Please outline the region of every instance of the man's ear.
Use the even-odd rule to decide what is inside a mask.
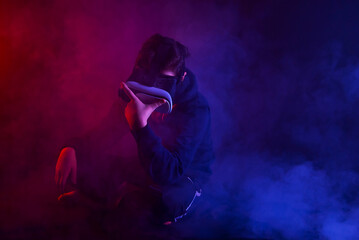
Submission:
[[[181,81],[182,83],[184,79],[187,74],[187,72],[184,72],[183,76],[181,77]]]

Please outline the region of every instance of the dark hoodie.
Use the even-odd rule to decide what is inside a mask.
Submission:
[[[211,135],[211,125],[210,108],[204,96],[198,91],[196,79],[193,73],[187,69],[187,74],[183,82],[177,86],[175,96],[173,100],[174,105],[171,113],[167,114],[153,113],[145,127],[131,131],[123,128],[125,120],[123,109],[120,111],[126,104],[123,100],[113,105],[108,115],[97,128],[80,138],[74,138],[63,146],[71,146],[75,148],[78,161],[78,181],[80,186],[92,195],[108,196],[117,186],[123,180],[140,183],[152,181],[160,185],[168,185],[176,182],[182,176],[189,176],[200,185],[206,183],[211,173],[210,166],[215,157],[213,151]],[[132,133],[134,138],[130,139],[127,135]],[[137,157],[141,161],[133,161]]]
[[[131,131],[136,141],[138,148],[138,155],[141,163],[145,170],[158,185],[165,185],[175,183],[182,175],[189,176],[201,184],[206,182],[211,174],[210,165],[214,159],[211,135],[211,124],[210,109],[207,101],[203,95],[198,91],[196,79],[193,73],[187,69],[187,74],[184,80],[176,89],[176,93],[173,101],[174,105],[172,112],[168,114],[163,114],[161,120],[156,121],[151,117],[146,126],[137,130]]]

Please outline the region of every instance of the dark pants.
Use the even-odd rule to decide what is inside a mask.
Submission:
[[[198,201],[198,197],[201,195],[201,191],[191,179],[187,177],[183,177],[177,183],[159,188],[153,185],[146,188],[134,188],[122,197],[116,209],[107,212],[104,223],[104,227],[109,234],[115,238],[144,237],[154,236],[161,238],[158,234],[164,234],[169,228],[165,225],[174,224],[179,221],[183,220],[183,218],[189,211],[193,210],[193,205]]]

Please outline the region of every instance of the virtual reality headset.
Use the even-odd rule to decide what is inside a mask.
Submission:
[[[158,107],[155,111],[157,111],[163,113],[170,113],[172,110],[172,98],[170,94],[166,91],[162,89],[154,87],[150,87],[139,83],[134,81],[127,81],[126,84],[129,88],[143,103],[148,104],[156,102],[161,99],[165,99],[166,101],[165,103]],[[121,88],[119,91],[119,95],[124,101],[129,102],[130,100],[128,96],[126,94]]]
[[[126,84],[129,88],[143,103],[148,104],[156,102],[160,99],[164,99],[167,101],[165,103],[158,107],[155,111],[163,113],[169,113],[172,111],[174,94],[175,94],[176,86],[180,81],[179,81],[178,77],[173,76],[169,76],[161,74],[151,75],[144,72],[140,70],[134,70],[133,72],[126,82]],[[121,88],[119,91],[119,95],[124,101],[128,102],[131,100]]]

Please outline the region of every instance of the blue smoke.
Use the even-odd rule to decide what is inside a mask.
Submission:
[[[20,96],[10,108],[1,140],[8,147],[4,159],[15,159],[14,164],[8,160],[3,164],[9,168],[2,178],[11,178],[10,185],[0,184],[5,191],[26,182],[31,189],[42,179],[31,177],[35,173],[50,178],[49,169],[53,169],[58,144],[68,137],[85,132],[106,113],[105,107],[112,101],[112,90],[118,87],[118,79],[124,79],[128,76],[141,43],[149,36],[156,32],[175,38],[189,47],[191,54],[188,65],[197,76],[199,87],[210,103],[212,118],[212,132],[217,159],[213,166],[213,174],[210,184],[205,188],[203,201],[192,215],[193,221],[176,226],[177,236],[207,238],[322,239],[356,239],[359,234],[359,133],[359,33],[356,29],[359,21],[357,3],[321,2],[299,1],[295,2],[229,1],[139,1],[107,2],[93,1],[89,4],[58,1],[46,5],[39,1],[21,7],[21,14],[6,18],[15,25],[25,21],[33,31],[25,40],[14,42],[13,59],[19,59],[28,64],[14,78],[27,80],[13,83],[15,87],[9,87],[7,96]],[[29,220],[49,210],[38,203],[36,196],[30,198],[37,212],[23,209],[21,201],[11,201],[27,193],[26,189],[6,197],[6,205],[22,209]],[[9,27],[9,32],[2,32],[2,36],[21,34],[28,36],[25,31],[16,31]],[[31,93],[14,88],[25,85],[29,87],[36,86]],[[24,52],[34,56],[35,60],[17,57]],[[33,108],[20,117],[20,113],[30,104]],[[24,160],[29,153],[33,154],[31,164]],[[43,188],[53,191],[50,183]],[[34,124],[40,122],[41,126],[33,130]],[[38,51],[42,45],[48,46],[45,50]],[[24,21],[34,15],[36,20]],[[28,133],[24,140],[22,132]],[[4,76],[10,82],[12,78]]]

